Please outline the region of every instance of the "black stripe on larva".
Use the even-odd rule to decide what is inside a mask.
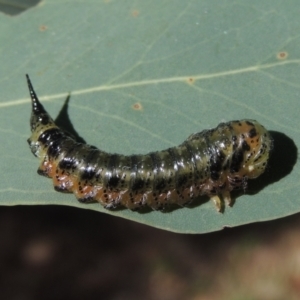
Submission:
[[[115,154],[111,154],[109,158],[107,167],[106,176],[107,185],[106,185],[109,189],[113,190],[118,187],[119,184],[121,179],[117,174],[116,171],[117,171],[117,167],[119,160],[119,155]]]
[[[140,188],[142,188],[142,180],[137,176],[138,166],[139,160],[137,155],[131,155],[130,158],[130,168],[131,172],[130,177],[130,187],[131,191],[135,193],[139,191]]]
[[[139,157],[136,155],[131,155],[130,158],[130,166],[131,172],[134,178],[136,177],[136,173],[138,169]]]
[[[180,189],[185,182],[185,180],[179,172],[181,167],[180,166],[178,162],[180,161],[180,158],[178,152],[176,148],[170,148],[166,150],[169,152],[167,153],[169,153],[174,164],[173,166],[174,168],[173,176],[174,175],[175,188],[176,190]]]
[[[222,150],[215,149],[214,153],[211,155],[210,164],[210,175],[213,180],[218,180],[220,176],[220,172],[221,172],[223,168],[223,164],[225,157],[224,152],[223,154]]]
[[[179,174],[176,179],[176,187],[178,190],[184,188],[182,187],[186,187],[186,182],[187,184],[188,179],[187,175],[183,174]]]
[[[190,159],[190,158],[185,156],[181,156],[178,152],[180,152],[179,148],[173,148],[173,152],[175,156],[177,156],[176,160],[177,168],[177,172],[175,172],[175,176],[176,176],[175,180],[175,184],[176,190],[181,191],[185,188],[188,181],[188,174],[185,172],[184,171],[186,167],[186,165]]]
[[[68,144],[66,140],[65,139],[65,144],[67,144],[63,147],[68,150],[65,150],[65,154],[63,158],[59,161],[58,166],[61,170],[62,169],[69,171],[72,170],[74,171],[77,166],[79,162],[79,161],[76,154],[79,153],[82,147],[82,144],[73,142],[71,139],[68,139]],[[68,146],[72,145],[71,146],[71,147]]]
[[[158,169],[160,165],[160,160],[156,152],[153,152],[149,154],[152,160],[152,171],[155,173],[159,172],[158,171]]]
[[[56,128],[52,128],[45,131],[39,136],[38,141],[42,143],[43,144],[48,145],[50,142],[55,141],[64,137],[64,135],[60,129]]]
[[[143,189],[145,184],[145,181],[143,179],[139,178],[135,178],[135,179],[131,185],[131,190],[134,192],[136,192]]]
[[[59,168],[67,170],[74,169],[76,167],[77,163],[77,159],[75,159],[75,158],[71,156],[71,157],[66,155],[59,163]]]
[[[110,173],[115,173],[115,171],[117,167],[119,159],[119,155],[115,154],[110,154],[112,155],[109,155],[107,166],[107,170],[109,170],[112,172]]]
[[[190,161],[192,162],[193,166],[193,171],[191,175],[191,178],[192,176],[194,180],[197,180],[199,177],[199,173],[197,169],[196,160],[195,156],[196,154],[193,149],[191,145],[190,145],[188,141],[187,140],[184,144],[186,147],[190,155]]]
[[[177,157],[174,151],[174,148],[168,148],[166,151],[168,152],[170,156],[172,161],[173,161],[173,166],[174,172],[177,168]],[[175,166],[176,164],[176,168]]]
[[[109,179],[107,183],[108,188],[112,190],[113,190],[119,185],[120,179],[119,177],[112,175]]]
[[[155,189],[156,190],[161,193],[166,187],[167,182],[166,181],[164,178],[160,178],[156,180]]]
[[[236,151],[236,150],[238,146],[237,140],[237,136],[235,135],[233,135],[232,138],[232,150],[235,151]]]
[[[72,156],[68,156],[68,151],[63,159],[59,161],[58,166],[61,170],[65,170],[69,172],[73,172],[75,171],[78,164],[78,161],[76,157]]]
[[[80,175],[80,181],[89,181],[95,177],[96,173],[95,168],[91,166],[86,166],[82,173]]]
[[[169,148],[166,150],[169,156],[169,158],[172,163],[172,164],[170,167],[170,169],[168,179],[168,185],[172,186],[172,188],[176,188],[176,177],[178,168],[176,155],[173,148]]]
[[[64,137],[62,137],[57,139],[52,142],[51,141],[47,151],[47,155],[56,159],[61,152],[61,142],[63,141]]]
[[[242,163],[243,162],[244,154],[244,150],[242,149],[238,149],[233,153],[232,160],[230,166],[230,171],[231,173],[235,173],[239,171]]]
[[[154,174],[153,187],[154,192],[157,194],[161,193],[166,186],[166,181],[164,178],[164,172],[161,168],[163,162],[160,157],[159,152],[154,152],[150,154],[153,164],[153,170]]]

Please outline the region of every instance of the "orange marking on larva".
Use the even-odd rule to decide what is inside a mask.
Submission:
[[[250,130],[250,126],[245,122],[238,122],[240,123],[233,124],[232,127],[233,127],[235,132],[237,132],[237,134],[242,134]]]
[[[39,168],[39,170],[43,171],[45,175],[46,175],[51,178],[53,178],[55,176],[56,170],[56,163],[52,161],[46,160],[42,162]]]
[[[77,180],[68,174],[62,174],[62,172],[58,172],[52,179],[53,179],[53,185],[61,191],[64,192],[73,192],[74,188],[74,181],[76,181]]]
[[[104,205],[104,206],[109,204],[109,197],[108,193],[106,189],[102,187],[99,187],[95,193],[95,197],[94,195],[95,200],[99,202],[103,205]],[[104,196],[107,195],[107,197]]]
[[[92,186],[81,186],[80,183],[77,183],[77,185],[74,181],[73,192],[77,199],[82,199],[86,198],[86,197],[91,195],[94,190],[94,187]]]
[[[167,204],[167,193],[163,193],[159,194],[158,198],[157,202],[158,200],[159,205],[163,207],[164,206]]]
[[[283,60],[287,58],[288,57],[288,53],[284,51],[280,52],[277,54],[277,58],[281,60]]]
[[[48,175],[47,167],[49,163],[48,161],[43,161],[40,165],[38,169],[38,171],[45,174],[46,176],[46,174]]]
[[[153,209],[157,208],[157,204],[158,206],[157,201],[156,203],[152,192],[148,192],[147,194],[146,192],[147,205],[150,207],[155,208]]]
[[[48,169],[48,173],[49,177],[53,178],[56,174],[57,164],[56,162],[52,161],[53,162],[49,162]]]
[[[134,196],[131,196],[129,191],[127,189],[127,192],[126,190],[124,194],[123,192],[121,199],[122,199],[121,201],[122,205],[126,206],[124,207],[129,207],[129,209],[134,209],[139,206],[138,205],[135,201],[135,200]]]
[[[176,190],[174,189],[170,191],[169,192],[168,196],[169,200],[169,203],[174,204],[172,203],[176,203],[176,205],[179,198]]]
[[[75,196],[77,199],[78,200],[82,198],[82,194],[81,196],[79,188],[79,184],[78,180],[74,180],[73,182],[72,191]]]
[[[98,191],[95,197],[95,199],[101,203],[108,208],[113,208],[117,206],[120,200],[120,196],[121,194],[123,195],[127,192],[121,191],[111,191],[106,188]]]
[[[140,193],[134,196],[134,202],[133,200],[135,207],[140,207],[143,203],[144,197],[145,197],[143,193]]]
[[[179,205],[183,205],[182,206],[187,202],[188,201],[186,200],[191,198],[190,195],[190,188],[185,188],[187,189],[184,189],[179,200]]]

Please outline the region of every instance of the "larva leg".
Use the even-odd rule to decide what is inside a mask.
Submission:
[[[234,202],[234,200],[232,199],[229,191],[224,191],[222,194],[223,200],[224,198],[225,204],[226,202],[228,206],[233,206]]]
[[[234,200],[232,199],[229,191],[225,191],[222,193],[222,197],[221,197],[217,195],[211,196],[210,199],[213,200],[214,203],[216,207],[219,212],[223,212],[224,210],[225,202],[228,206],[232,206],[234,204]]]
[[[223,199],[221,199],[218,195],[214,195],[209,198],[214,202],[214,203],[218,211],[219,212],[223,212],[224,210],[224,203]]]

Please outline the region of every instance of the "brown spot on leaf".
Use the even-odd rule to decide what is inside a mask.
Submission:
[[[195,80],[193,77],[189,77],[187,80],[188,84],[194,84]]]
[[[136,17],[141,13],[137,10],[133,10],[131,13],[131,15],[134,17]]]
[[[141,104],[137,102],[138,103],[136,103],[131,107],[135,110],[142,110],[142,105]]]
[[[39,28],[40,31],[42,32],[47,30],[47,26],[45,25],[40,25]]]
[[[277,55],[277,58],[281,60],[286,59],[288,55],[288,53],[284,51],[281,51],[283,52],[279,52]]]

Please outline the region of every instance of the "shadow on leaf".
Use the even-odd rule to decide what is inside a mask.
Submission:
[[[64,104],[55,120],[56,125],[62,129],[65,133],[74,139],[78,142],[85,144],[86,144],[86,141],[78,134],[73,125],[70,119],[68,112],[68,107],[71,95],[69,94],[66,99],[64,103]]]
[[[293,140],[284,134],[279,132],[269,131],[273,139],[273,147],[267,169],[264,174],[263,174],[258,178],[249,182],[247,191],[247,194],[255,194],[261,190],[265,187],[278,181],[285,177],[292,172],[293,168],[297,161],[298,155],[298,150]]]

